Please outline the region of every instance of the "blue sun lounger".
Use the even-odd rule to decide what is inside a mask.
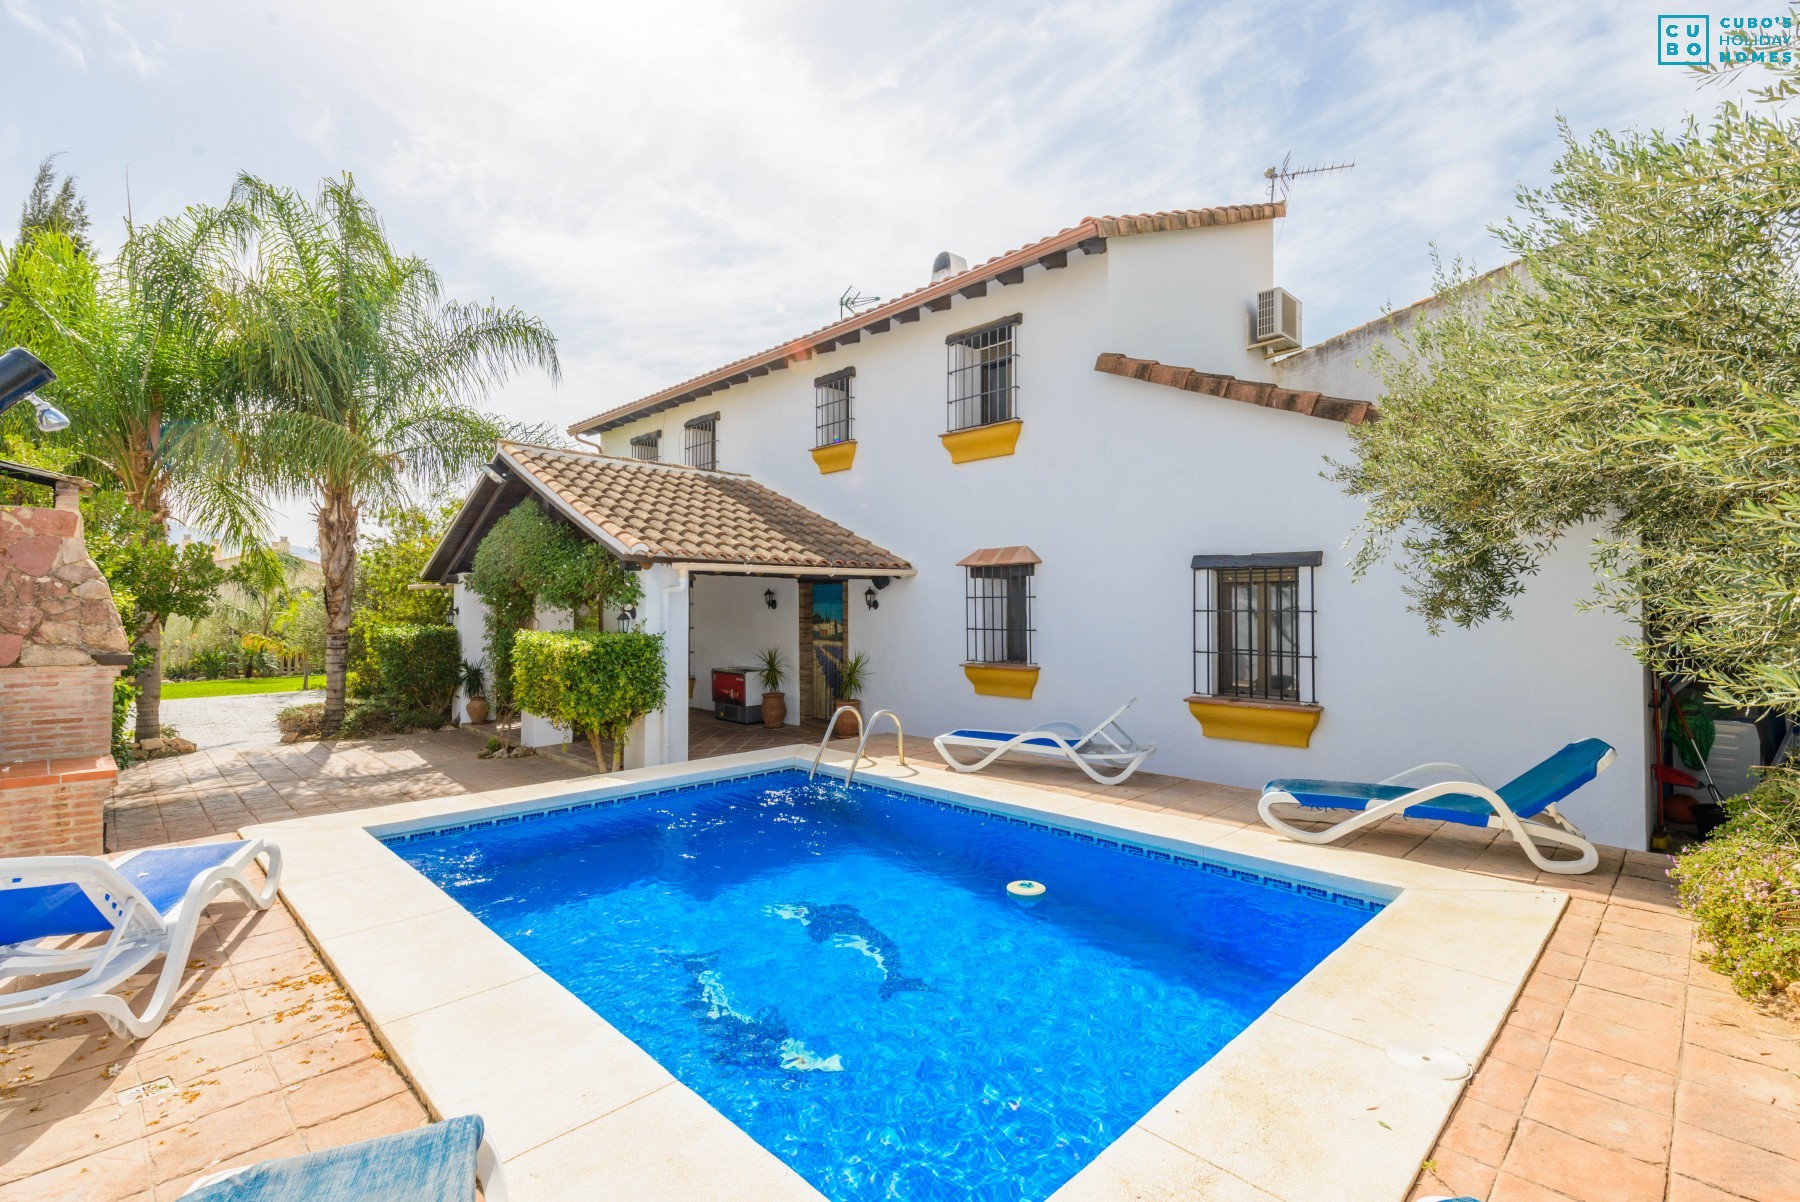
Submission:
[[[1266,824],[1299,841],[1325,845],[1390,816],[1504,829],[1518,842],[1529,859],[1543,871],[1565,874],[1585,874],[1598,865],[1598,853],[1577,827],[1557,811],[1555,806],[1612,764],[1617,754],[1605,741],[1590,738],[1569,745],[1497,789],[1490,789],[1465,768],[1450,763],[1427,763],[1375,784],[1305,779],[1274,780],[1267,784],[1258,809]],[[1282,818],[1282,810],[1294,818],[1294,811],[1358,811],[1351,817],[1321,830],[1300,829]],[[1539,844],[1577,849],[1577,859],[1550,859]]]
[[[166,1019],[185,970],[202,910],[227,887],[253,907],[265,910],[275,899],[281,867],[279,848],[260,839],[140,850],[113,861],[87,856],[0,857],[0,983],[19,982],[20,987],[0,994],[0,1027],[83,1013],[95,1013],[122,1039],[144,1038]],[[110,992],[160,956],[165,961],[150,999],[142,1011],[133,1011],[125,999]],[[245,872],[258,857],[265,861],[263,888],[257,890]],[[79,975],[25,988],[23,978],[73,973]]]
[[[1135,702],[1135,696],[1089,731],[1066,722],[1050,722],[1021,732],[960,729],[938,736],[933,743],[949,768],[967,774],[980,771],[1008,752],[1072,764],[1100,784],[1113,785],[1125,782],[1156,749],[1154,744],[1137,744],[1117,721]],[[975,760],[958,760],[954,750],[981,755]]]
[[[483,1121],[469,1114],[393,1135],[212,1174],[195,1182],[181,1197],[192,1202],[474,1202],[478,1182],[486,1202],[506,1202],[505,1186],[496,1154],[484,1137]]]

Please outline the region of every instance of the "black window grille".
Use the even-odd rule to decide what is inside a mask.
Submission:
[[[852,381],[856,372],[853,367],[815,379],[816,409],[816,447],[823,447],[845,442],[852,439]]]
[[[1034,564],[1011,564],[967,567],[967,661],[974,663],[1033,664],[1032,583]]]
[[[1194,693],[1200,695],[1316,704],[1316,678],[1314,572],[1322,560],[1322,552],[1194,557]]]
[[[685,423],[685,462],[688,466],[710,470],[717,470],[717,422],[719,414],[691,419]]]
[[[655,462],[660,460],[660,443],[661,431],[634,436],[630,441],[633,457],[639,460]]]
[[[953,431],[1009,420],[1017,416],[1017,359],[1015,333],[1022,316],[1016,314],[979,328],[952,335],[946,339],[948,355],[948,430]]]

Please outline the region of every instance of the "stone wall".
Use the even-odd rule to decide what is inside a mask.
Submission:
[[[128,661],[129,644],[106,582],[86,552],[79,510],[60,499],[56,509],[0,507],[0,855],[98,854],[102,851],[104,810],[116,773],[110,752],[113,681]]]

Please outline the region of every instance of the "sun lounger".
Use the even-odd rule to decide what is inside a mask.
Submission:
[[[1266,786],[1258,811],[1269,826],[1301,842],[1328,844],[1390,816],[1505,829],[1539,869],[1564,875],[1590,872],[1599,863],[1596,850],[1575,825],[1559,813],[1555,806],[1606,769],[1617,758],[1613,748],[1599,739],[1586,739],[1569,745],[1498,789],[1489,789],[1469,770],[1447,763],[1425,764],[1376,784],[1302,779],[1274,780]],[[1358,813],[1323,830],[1307,830],[1282,819],[1307,811],[1352,810]],[[1539,844],[1576,849],[1580,853],[1577,859],[1549,859]]]
[[[484,1136],[482,1119],[469,1114],[388,1136],[212,1174],[195,1182],[181,1197],[192,1202],[474,1202],[478,1182],[486,1202],[506,1202],[506,1191],[497,1156]]]
[[[1098,783],[1112,785],[1126,781],[1156,749],[1154,744],[1136,744],[1117,721],[1137,699],[1133,697],[1096,727],[1085,732],[1069,722],[1052,722],[1021,732],[961,729],[938,736],[933,742],[939,753],[954,770],[967,773],[981,771],[1007,752],[1074,764]],[[973,762],[958,761],[952,749],[985,754]]]
[[[20,987],[0,994],[0,1025],[27,1023],[71,1014],[95,1013],[122,1038],[143,1038],[160,1025],[170,1009],[187,963],[203,908],[228,887],[256,909],[265,909],[275,898],[280,872],[279,848],[260,839],[141,850],[110,861],[96,857],[52,856],[0,859],[0,982],[18,981]],[[165,961],[147,1005],[135,1013],[125,999],[110,992],[160,956]],[[245,874],[252,860],[263,858],[266,880],[259,891]],[[22,977],[61,976],[48,983],[29,987]]]

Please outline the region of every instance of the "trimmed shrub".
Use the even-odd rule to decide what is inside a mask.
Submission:
[[[601,741],[610,739],[614,746],[612,770],[622,766],[626,738],[634,721],[663,707],[666,698],[663,636],[636,632],[573,632],[520,630],[513,643],[514,694],[519,708],[581,733],[588,738],[598,764],[603,764]]]
[[[458,632],[451,626],[397,624],[380,627],[371,632],[370,642],[380,681],[376,694],[391,703],[393,709],[403,712],[447,712],[461,677],[462,662]]]
[[[1800,772],[1774,770],[1751,792],[1726,802],[1729,819],[1710,839],[1681,855],[1672,870],[1683,906],[1692,913],[1705,946],[1703,954],[1709,965],[1730,978],[1740,995],[1762,1000],[1800,981]]]

